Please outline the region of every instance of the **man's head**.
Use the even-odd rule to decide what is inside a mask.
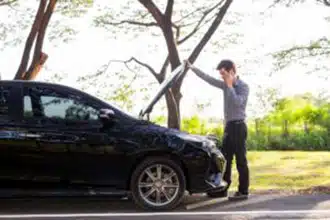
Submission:
[[[226,59],[222,60],[221,60],[217,67],[217,69],[222,77],[224,77],[225,72],[227,72],[231,74],[236,77],[236,67],[233,61]]]

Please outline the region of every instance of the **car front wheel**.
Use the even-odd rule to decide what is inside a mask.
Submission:
[[[131,190],[133,199],[137,205],[145,209],[158,210],[164,210],[173,209],[177,207],[181,202],[183,198],[186,187],[186,183],[184,174],[180,166],[175,162],[168,158],[156,157],[152,157],[143,161],[136,169],[133,173],[131,180]]]

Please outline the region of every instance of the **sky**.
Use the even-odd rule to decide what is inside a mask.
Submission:
[[[281,95],[288,96],[298,93],[309,92],[316,93],[323,89],[327,89],[329,82],[313,74],[304,74],[309,67],[314,67],[319,64],[312,60],[307,65],[295,64],[278,73],[273,71],[272,60],[267,54],[293,45],[306,43],[324,36],[330,36],[329,23],[324,20],[330,9],[314,4],[313,1],[293,8],[280,7],[265,11],[270,1],[260,0],[235,0],[230,9],[230,13],[239,12],[244,13],[243,20],[232,26],[222,25],[200,55],[195,65],[214,77],[219,77],[215,69],[218,62],[223,58],[230,58],[237,62],[239,75],[250,85],[251,91],[249,99],[248,116],[252,117],[254,113],[261,114],[255,94],[258,86],[279,88]],[[155,44],[164,45],[163,39],[151,37],[149,33],[145,33],[134,36],[117,32],[118,34],[109,33],[105,29],[93,27],[92,20],[98,13],[98,9],[108,5],[109,1],[97,0],[94,7],[84,16],[77,19],[64,18],[55,14],[51,21],[58,26],[69,25],[73,27],[78,31],[73,40],[63,44],[60,40],[50,41],[46,39],[43,51],[50,55],[45,68],[39,75],[36,80],[46,80],[55,73],[59,74],[64,78],[60,83],[79,88],[80,86],[76,81],[77,77],[88,74],[92,74],[111,59],[123,60],[136,56],[155,67],[162,63],[164,56],[164,51],[158,51],[150,52],[150,47],[146,46],[147,41],[151,47]],[[196,103],[204,103],[211,102],[210,106],[200,114],[206,117],[223,117],[223,103],[221,90],[214,88],[197,78],[192,72],[188,72],[182,88],[183,97],[181,107],[184,116],[189,116],[197,113]],[[0,59],[0,71],[2,79],[11,79],[15,75],[24,47],[24,43],[17,46],[5,46],[0,42]],[[0,20],[13,24],[20,19],[17,15],[27,16],[22,5],[21,11],[16,14],[4,7],[0,8]],[[145,103],[142,99],[145,94],[140,93],[135,95],[134,100],[136,100],[132,113],[136,115]],[[191,41],[180,52],[182,60],[188,56],[196,42]],[[109,69],[109,73],[121,71],[131,77],[130,72],[123,69],[123,64],[112,64]],[[164,115],[164,98],[157,104],[154,115]],[[226,44],[232,39],[228,37],[232,32],[240,35],[237,45]],[[11,37],[21,35],[25,39],[29,30],[16,30]],[[147,92],[151,95],[157,91],[158,85],[154,83]],[[25,0],[24,5],[38,7],[35,0]],[[120,2],[124,5],[125,1],[110,3],[113,10],[120,8]],[[114,84],[116,79],[107,75],[103,80]],[[96,85],[92,85],[86,91],[96,95]],[[145,78],[133,85],[138,86],[145,82]],[[149,76],[148,72],[141,68],[140,73]],[[147,78],[147,82],[156,82],[151,76]],[[104,92],[110,91],[111,84],[105,87]],[[224,21],[234,20],[229,14]],[[213,45],[218,44],[222,46],[217,48]]]

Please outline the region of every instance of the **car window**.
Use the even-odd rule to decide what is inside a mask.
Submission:
[[[10,91],[8,87],[2,86],[0,88],[0,117],[8,117],[9,115],[9,97]]]
[[[39,94],[36,91],[30,90],[29,94],[24,94],[24,117],[37,117],[39,116],[52,119],[60,119],[76,121],[93,121],[98,120],[98,110],[89,105],[84,103],[73,96],[57,94],[54,92],[47,94]]]
[[[41,96],[41,104],[43,108],[45,116],[51,118],[56,118],[76,120],[98,120],[98,118],[97,111],[93,108],[87,105],[81,103],[72,99],[59,97],[49,96]]]

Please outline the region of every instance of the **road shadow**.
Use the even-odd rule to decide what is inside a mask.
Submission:
[[[41,214],[58,213],[93,213],[116,212],[123,213],[148,212],[136,206],[134,202],[130,199],[122,199],[107,197],[72,197],[58,198],[52,197],[50,198],[30,198],[0,199],[0,214],[32,214],[37,213]],[[192,203],[200,201],[206,198],[205,196],[186,196],[184,199],[183,204],[176,209],[172,210],[172,212],[179,211],[186,211],[186,205]]]
[[[53,213],[55,214],[60,213],[88,213],[111,212],[121,212],[119,211],[127,212],[131,212],[136,209],[136,208],[133,202],[128,200],[122,200],[114,198],[98,197],[93,198],[79,197],[72,197],[68,198],[31,198],[9,199],[0,199],[0,214],[22,214],[20,213],[29,214],[36,213],[40,214]]]
[[[229,211],[258,211],[262,210],[266,211],[295,210],[300,210],[325,209],[330,210],[330,194],[308,195],[292,195],[270,194],[265,194],[263,195],[251,195],[249,199],[244,201],[230,201],[227,199],[211,199],[203,195],[186,196],[181,206],[169,212],[187,211],[191,212],[210,211],[216,211],[220,212]],[[4,199],[0,199],[0,214],[40,214],[89,213],[109,213],[113,212],[120,213],[126,213],[145,212],[144,210],[137,208],[133,201],[129,200],[123,200],[105,197],[97,197],[93,198],[48,198]],[[210,202],[208,205],[197,205],[205,202]]]
[[[248,200],[238,201],[229,201],[226,199],[221,200],[217,203],[211,205],[198,208],[190,211],[201,211],[205,212],[209,211],[216,212],[226,212],[245,211],[249,212],[254,211],[258,212],[259,211],[301,211],[324,210],[330,210],[330,194],[313,194],[297,195],[299,194],[292,195],[270,194],[265,194],[261,195],[251,195]],[[320,214],[310,213],[293,213],[285,214],[285,219],[294,219],[298,217],[305,219],[311,219]],[[255,215],[260,215],[252,217],[254,220],[259,219],[265,219],[266,214],[262,215],[256,213]],[[276,214],[272,213],[272,218],[278,217],[278,219],[283,219],[283,213]],[[328,213],[326,217],[330,217]]]

